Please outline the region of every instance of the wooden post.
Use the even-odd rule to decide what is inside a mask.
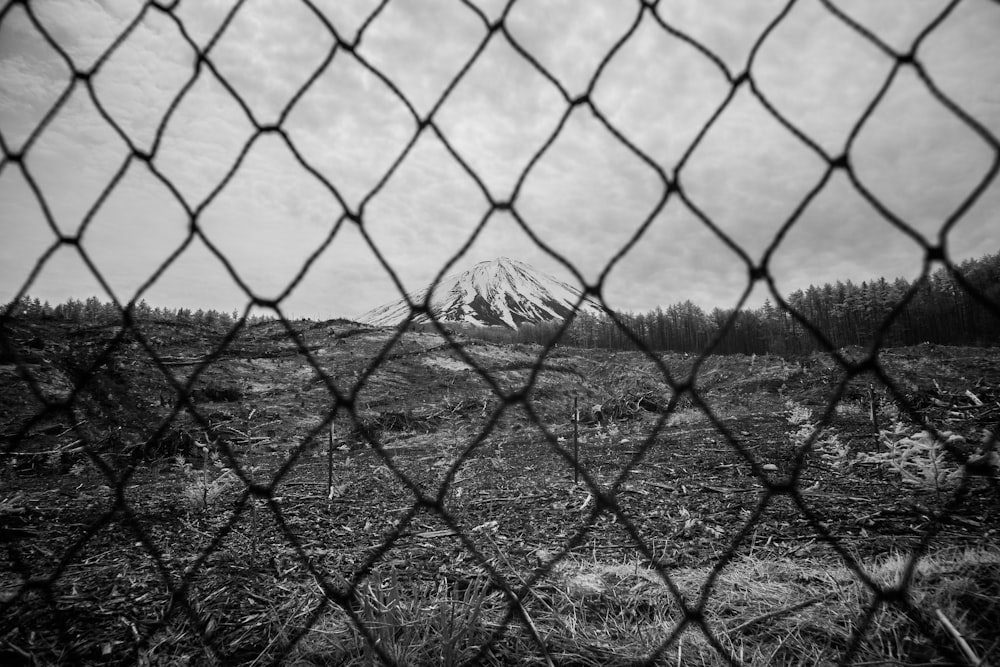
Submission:
[[[328,500],[332,502],[333,496],[333,457],[335,430],[335,421],[331,418],[329,430],[328,447]]]
[[[877,436],[879,431],[877,408],[877,401],[873,383],[869,383],[870,414],[870,418]]]
[[[574,457],[574,483],[578,483],[579,471],[578,433],[578,424],[579,418],[578,401],[577,397],[574,397],[572,418],[573,424],[573,435]]]

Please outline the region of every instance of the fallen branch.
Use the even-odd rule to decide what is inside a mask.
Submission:
[[[92,446],[98,443],[88,443],[81,439],[77,439],[69,443],[50,450],[32,451],[24,451],[14,450],[9,454],[23,456],[47,456],[61,454],[74,454],[84,451],[88,444]]]
[[[705,491],[727,495],[734,493],[742,493],[751,491],[755,491],[755,489],[740,489],[720,487],[703,484],[699,487]]]
[[[646,485],[670,491],[676,490],[677,486],[678,485],[674,484],[670,485],[652,481],[646,481],[645,483]]]
[[[855,502],[870,502],[871,498],[864,498],[834,493],[816,492],[806,490],[802,492],[804,494],[808,491],[808,495],[809,499],[834,499]],[[885,513],[885,510],[881,510],[869,516],[876,516]],[[865,519],[869,517],[861,517]]]
[[[195,358],[185,357],[164,356],[159,358],[159,362],[166,366],[200,365],[210,362],[210,357],[193,357]]]
[[[965,390],[965,396],[972,400],[975,406],[983,406],[983,401],[979,397],[970,390]]]
[[[550,496],[553,494],[547,493],[539,493],[535,494],[528,494],[519,496],[515,496],[495,498],[483,498],[470,501],[469,504],[476,505],[497,503],[500,502],[513,502],[536,499]]]
[[[442,529],[438,530],[427,531],[415,534],[415,537],[427,539],[433,538],[457,536],[458,534],[454,529]]]
[[[742,630],[759,622],[769,620],[776,617],[795,612],[822,601],[827,598],[824,596],[817,596],[791,606],[776,610],[771,611],[746,621],[735,627],[727,630],[727,633],[734,633]]]
[[[942,611],[939,608],[935,610],[937,616],[947,632],[949,633],[968,661],[974,667],[987,667],[974,652],[960,632],[955,627]]]

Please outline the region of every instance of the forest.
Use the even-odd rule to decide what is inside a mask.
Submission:
[[[650,350],[695,353],[705,350],[718,338],[715,354],[766,354],[789,355],[807,354],[830,346],[837,348],[854,345],[869,346],[879,337],[881,347],[907,346],[926,342],[948,345],[994,346],[1000,343],[1000,252],[962,262],[957,268],[963,280],[980,294],[978,299],[950,272],[942,267],[913,282],[899,277],[891,281],[881,278],[856,284],[849,280],[800,289],[786,295],[789,311],[767,300],[760,308],[716,309],[708,312],[689,300],[645,313],[619,313],[595,317],[582,315],[575,319],[559,340],[564,344],[587,348],[636,349],[636,341]],[[522,326],[516,331],[494,328],[477,328],[467,333],[495,342],[533,342],[545,344],[558,334],[562,323],[554,322]],[[791,313],[791,309],[814,328],[813,332]]]
[[[635,349],[641,346],[651,350],[696,353],[706,350],[715,341],[714,353],[800,355],[831,347],[870,346],[877,336],[882,347],[906,346],[925,342],[948,345],[994,346],[1000,344],[1000,252],[962,262],[957,268],[962,280],[978,292],[978,297],[943,267],[912,282],[900,277],[891,281],[881,278],[856,284],[849,280],[796,290],[787,295],[788,310],[768,300],[759,308],[705,310],[689,300],[643,313],[626,312],[600,316],[581,315],[575,318],[557,342],[580,348]],[[120,307],[92,296],[84,300],[71,299],[55,306],[27,295],[5,306],[2,312],[17,317],[61,320],[91,325],[121,322]],[[143,300],[132,305],[132,317],[138,321],[168,321],[215,327],[230,327],[242,318],[240,312],[225,313],[213,310],[152,307]],[[509,329],[502,327],[461,327],[449,325],[470,336],[498,343],[526,342],[547,344],[558,336],[563,323],[556,321]],[[247,319],[252,324],[273,318],[256,312]]]
[[[65,321],[87,325],[116,324],[122,322],[122,310],[117,304],[104,301],[93,295],[84,300],[71,298],[64,302],[54,306],[36,297],[26,295],[4,306],[0,313],[20,318]],[[137,321],[173,322],[212,327],[222,326],[229,327],[241,319],[241,313],[236,310],[230,313],[201,309],[152,307],[144,299],[132,305],[132,317]],[[248,323],[256,323],[274,318],[256,313],[247,318]]]

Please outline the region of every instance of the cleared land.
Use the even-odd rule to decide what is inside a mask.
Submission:
[[[0,505],[0,661],[4,662],[365,664],[380,660],[408,664],[633,664],[823,664],[953,664],[1000,657],[1000,492],[990,451],[1000,411],[1000,359],[994,349],[923,347],[882,351],[879,362],[899,393],[889,392],[870,372],[845,381],[845,370],[831,358],[710,357],[698,366],[693,357],[488,344],[458,336],[465,358],[437,334],[370,329],[337,321],[296,324],[296,342],[279,322],[245,327],[235,335],[171,323],[139,324],[140,340],[114,327],[82,328],[60,323],[8,323],[4,334],[13,349],[0,362],[0,431],[3,441]],[[592,405],[601,404],[607,424],[571,423],[574,398],[587,419]],[[679,383],[692,379],[703,405],[686,393],[673,401],[663,368]],[[926,418],[940,433],[922,434],[913,417]],[[72,396],[72,413],[44,408]],[[334,410],[333,387],[354,404]],[[577,431],[579,477],[571,464]],[[190,390],[191,403],[178,402],[179,389]]]

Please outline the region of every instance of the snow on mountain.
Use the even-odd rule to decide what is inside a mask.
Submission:
[[[494,260],[477,263],[469,270],[442,278],[432,294],[431,307],[439,321],[479,325],[496,325],[514,328],[524,323],[536,323],[565,318],[571,314],[581,295],[580,290],[549,275],[539,272],[522,262],[502,257]],[[359,321],[376,326],[394,326],[406,318],[410,311],[406,301],[402,299],[374,309],[358,317]],[[580,306],[580,311],[595,314],[602,313],[602,308],[595,302],[586,299]],[[408,296],[414,304],[423,303],[429,287]],[[426,315],[416,318],[417,323],[429,321]]]

